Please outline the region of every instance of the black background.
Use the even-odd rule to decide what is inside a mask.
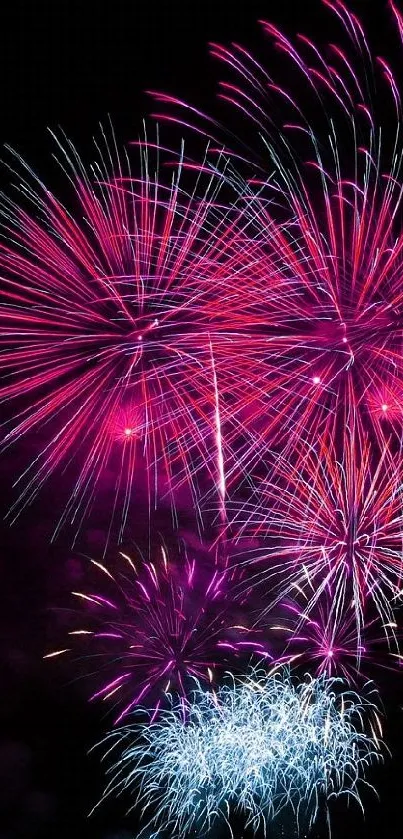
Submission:
[[[288,28],[332,40],[331,21],[315,0],[286,0],[269,2],[209,0],[202,2],[108,0],[97,3],[87,0],[17,0],[0,5],[0,140],[13,146],[53,186],[55,174],[50,161],[52,143],[45,129],[61,126],[87,159],[98,123],[110,114],[120,142],[135,140],[141,130],[141,118],[154,109],[144,90],[151,88],[172,92],[224,117],[214,99],[219,71],[208,56],[207,40],[236,41],[262,49],[256,20],[263,16]],[[86,814],[102,792],[103,776],[97,757],[87,757],[87,749],[100,738],[108,725],[99,707],[86,704],[84,688],[71,680],[72,672],[57,664],[53,670],[41,660],[51,641],[52,625],[50,608],[66,599],[72,578],[81,578],[82,566],[65,535],[54,545],[48,544],[53,516],[53,494],[47,491],[11,530],[3,524],[0,532],[1,546],[0,621],[3,665],[0,688],[0,719],[2,730],[0,755],[0,839],[30,837],[120,839],[137,835],[134,817],[126,820],[121,803],[107,805],[89,820]],[[403,753],[402,681],[398,674],[380,679],[387,714],[386,737],[393,755],[372,777],[381,798],[364,793],[366,819],[354,808],[338,803],[333,816],[333,836],[400,836]],[[375,49],[390,57],[392,28],[386,2],[362,0],[353,6],[363,17],[375,41]],[[16,466],[14,453],[2,460],[1,468],[4,512],[11,499],[11,481]],[[96,552],[96,533],[87,533],[85,550]],[[103,527],[102,510],[98,526]],[[7,187],[7,174],[1,176]]]

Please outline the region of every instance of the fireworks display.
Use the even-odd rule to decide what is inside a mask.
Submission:
[[[306,819],[309,825],[315,820],[321,803],[342,793],[360,801],[359,789],[368,766],[381,757],[380,721],[374,706],[351,693],[341,691],[337,681],[323,677],[294,684],[286,670],[272,674],[257,669],[250,672],[244,681],[222,686],[217,693],[206,692],[197,686],[188,701],[176,704],[141,729],[135,726],[119,730],[106,740],[109,754],[117,748],[121,754],[111,770],[112,776],[104,795],[127,788],[137,796],[146,813],[153,804],[152,826],[169,828],[174,834],[183,835],[191,832],[205,837],[217,822],[227,823],[234,809],[255,832],[285,810],[292,811],[297,822]],[[374,718],[367,733],[363,727],[363,717]]]
[[[89,580],[74,596],[78,606],[66,643],[43,656],[50,659],[77,652],[91,683],[90,698],[112,705],[115,728],[107,741],[112,754],[120,753],[104,797],[125,791],[147,816],[147,828],[205,836],[217,822],[230,826],[234,814],[256,833],[287,812],[310,828],[328,800],[343,794],[360,802],[360,786],[370,765],[380,759],[382,731],[375,705],[346,688],[366,689],[367,667],[400,665],[400,611],[403,594],[403,225],[403,112],[399,76],[384,57],[375,58],[359,18],[340,0],[322,0],[333,17],[334,42],[322,46],[303,33],[291,38],[270,22],[261,22],[267,55],[264,61],[240,44],[210,46],[212,54],[232,77],[220,83],[220,103],[230,106],[227,127],[171,93],[152,93],[163,106],[159,119],[189,132],[189,146],[182,140],[175,152],[146,136],[120,153],[112,130],[97,146],[97,161],[87,169],[70,141],[54,137],[69,196],[62,203],[15,152],[8,167],[16,184],[13,197],[1,196],[0,287],[0,399],[4,410],[0,445],[26,458],[15,482],[16,496],[8,517],[13,523],[46,484],[60,481],[63,501],[53,537],[67,524],[78,540],[95,507],[102,522],[104,553],[91,561]],[[165,504],[176,539],[184,515],[193,540],[211,546],[203,559],[188,547],[171,558],[162,532],[156,552],[153,515]],[[129,525],[147,519],[148,552],[121,551],[118,563],[106,559],[110,542],[121,545]],[[403,17],[392,1],[388,7],[402,47]],[[207,145],[199,160],[187,151],[201,134]],[[272,670],[253,668],[257,657]],[[131,726],[131,713],[143,718]]]
[[[256,400],[248,405],[248,420],[254,431],[243,452],[250,469],[249,493],[234,499],[232,523],[241,549],[235,560],[247,569],[246,585],[256,586],[260,609],[266,600],[269,615],[274,605],[297,593],[303,601],[300,619],[316,621],[324,649],[334,653],[331,641],[349,626],[347,648],[358,664],[366,647],[365,626],[385,633],[385,650],[395,649],[402,580],[401,416],[403,386],[401,175],[403,152],[399,76],[384,57],[374,58],[361,21],[343,2],[324,0],[325,10],[333,14],[334,39],[331,44],[316,44],[305,33],[290,37],[271,22],[261,21],[267,63],[242,45],[211,44],[211,54],[232,76],[220,84],[219,98],[239,117],[239,136],[173,95],[153,94],[170,112],[169,119],[200,130],[225,143],[234,163],[248,172],[249,210],[254,215],[260,250],[259,270],[249,288],[248,311],[255,328],[249,349],[257,360],[252,374]],[[389,5],[399,44],[403,33],[402,16],[394,3]],[[243,125],[257,132],[251,159],[250,140],[243,142]],[[243,550],[243,535],[260,543],[256,550]],[[269,66],[276,55],[276,74]],[[284,66],[288,72],[281,77],[277,71]],[[384,100],[389,97],[386,123]]]

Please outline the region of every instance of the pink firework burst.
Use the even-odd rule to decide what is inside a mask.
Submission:
[[[115,723],[119,722],[139,704],[152,705],[157,711],[167,694],[173,692],[183,696],[196,679],[214,684],[216,671],[238,657],[256,653],[261,657],[270,658],[263,643],[254,639],[253,630],[234,621],[235,610],[230,575],[217,569],[206,573],[194,559],[171,563],[163,546],[154,561],[134,560],[126,554],[121,554],[123,564],[116,574],[101,563],[91,560],[92,564],[104,579],[101,589],[73,593],[81,602],[85,611],[84,626],[69,632],[69,640],[78,639],[86,645],[80,652],[92,670],[95,661],[97,687],[90,698],[110,702],[118,709]],[[72,651],[70,647],[49,652],[44,658],[51,659]]]
[[[77,534],[93,504],[107,469],[114,474],[106,483],[115,487],[110,528],[116,521],[122,534],[135,481],[144,466],[143,484],[150,493],[162,491],[174,504],[175,487],[186,486],[197,508],[200,495],[197,485],[201,474],[216,487],[223,507],[225,502],[222,414],[232,429],[228,437],[238,432],[239,421],[235,415],[248,398],[245,387],[249,379],[242,349],[249,339],[243,284],[255,255],[248,250],[247,218],[236,200],[228,206],[219,200],[220,188],[232,189],[225,177],[225,161],[197,165],[154,144],[140,142],[140,172],[133,176],[127,159],[107,149],[88,173],[70,142],[58,147],[72,193],[71,209],[67,209],[22,162],[18,201],[2,198],[3,241],[0,246],[1,290],[0,322],[2,375],[0,397],[6,406],[3,439],[4,448],[26,437],[34,452],[16,483],[18,496],[9,515],[12,520],[29,504],[53,472],[64,469],[66,492],[73,486],[57,528],[73,521]]]
[[[401,133],[402,110],[398,83],[388,62],[381,57],[373,61],[362,23],[341,0],[323,0],[323,5],[335,15],[332,32],[342,31],[342,42],[321,46],[299,33],[293,40],[269,22],[261,22],[264,34],[273,42],[277,75],[284,60],[288,83],[284,85],[243,46],[211,44],[211,52],[236,78],[221,83],[220,100],[237,109],[241,127],[246,122],[258,132],[259,140],[251,183],[250,208],[261,231],[259,242],[262,255],[249,298],[251,320],[255,323],[253,351],[255,356],[254,383],[259,399],[247,408],[256,433],[246,457],[250,458],[269,445],[295,445],[303,434],[309,439],[332,420],[336,432],[345,425],[349,411],[355,410],[362,429],[376,435],[380,448],[392,433],[401,438],[403,395],[403,236],[401,228],[403,143]],[[217,132],[217,123],[192,107],[188,111],[197,127],[203,124],[212,136]],[[403,18],[393,3],[388,4],[401,39]],[[384,98],[389,97],[388,123],[384,132],[378,115],[384,113]],[[174,97],[156,94],[159,100],[172,107],[185,104]],[[246,165],[248,153],[240,141],[241,152],[234,149],[234,158]]]
[[[239,529],[240,547],[243,535],[252,533],[261,539],[261,547],[240,560],[249,571],[248,585],[262,586],[266,597],[271,595],[271,603],[280,602],[296,589],[305,599],[304,612],[309,619],[314,614],[318,604],[331,591],[336,627],[342,617],[354,612],[357,655],[363,644],[362,636],[366,622],[376,613],[387,637],[396,620],[395,614],[401,600],[403,569],[403,525],[401,472],[387,444],[375,457],[367,436],[361,437],[354,427],[347,427],[341,447],[331,438],[325,438],[311,446],[300,444],[298,456],[292,459],[278,457],[269,478],[260,483],[257,499],[246,502],[235,515],[234,522]]]

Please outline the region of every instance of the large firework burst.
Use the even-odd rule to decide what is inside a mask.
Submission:
[[[35,452],[15,484],[20,492],[9,516],[14,519],[56,469],[66,469],[73,486],[59,524],[73,521],[77,532],[93,503],[107,467],[111,472],[114,489],[112,521],[123,532],[136,475],[144,471],[143,485],[151,498],[161,487],[168,497],[181,484],[187,485],[197,507],[201,495],[197,485],[202,473],[212,480],[223,507],[225,492],[222,413],[237,434],[239,405],[248,401],[242,347],[248,340],[248,324],[244,317],[243,282],[256,255],[248,250],[248,223],[241,206],[219,198],[224,183],[227,198],[231,195],[225,160],[193,164],[185,159],[183,150],[176,156],[156,144],[140,141],[140,171],[132,175],[127,157],[107,148],[88,172],[68,140],[59,145],[60,160],[73,194],[68,210],[20,159],[18,200],[2,197],[3,240],[0,247],[1,289],[1,400],[6,404],[3,447],[28,436]]]
[[[257,133],[250,189],[250,210],[261,229],[260,246],[263,253],[249,297],[250,317],[254,322],[255,384],[259,399],[249,411],[257,432],[247,457],[260,456],[262,449],[279,441],[291,445],[303,435],[310,437],[330,418],[337,430],[345,422],[345,413],[355,408],[361,424],[381,442],[395,430],[400,437],[403,399],[403,300],[401,279],[403,256],[401,171],[403,150],[399,85],[386,59],[373,60],[361,22],[340,0],[322,2],[336,17],[334,29],[341,28],[344,41],[323,47],[302,34],[292,40],[271,23],[262,22],[262,28],[275,47],[277,77],[243,46],[211,44],[211,53],[235,75],[235,80],[221,83],[220,98],[239,111],[241,131],[246,121]],[[186,113],[212,133],[218,130],[217,123],[191,107]],[[236,160],[247,164],[251,144],[239,147],[231,134]],[[389,4],[401,37],[403,30],[402,18],[393,3]],[[390,99],[385,132],[381,121],[387,95]],[[287,84],[277,78],[283,60],[287,68]],[[184,105],[174,97],[158,96],[169,105]]]

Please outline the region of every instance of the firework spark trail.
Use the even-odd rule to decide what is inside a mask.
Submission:
[[[376,708],[369,700],[360,700],[356,694],[344,692],[337,681],[323,677],[296,684],[285,669],[275,674],[255,669],[240,683],[233,681],[215,693],[207,693],[199,685],[185,703],[176,703],[147,726],[131,726],[113,733],[107,740],[109,754],[118,751],[120,756],[110,771],[112,777],[105,792],[106,796],[128,789],[143,809],[143,815],[152,808],[154,812],[145,828],[165,825],[178,836],[191,831],[205,837],[219,821],[230,827],[231,812],[238,812],[255,832],[261,827],[265,828],[281,812],[289,808],[297,822],[305,818],[311,826],[324,803],[333,797],[347,794],[360,803],[359,790],[368,766],[381,757],[381,730]]]
[[[77,465],[73,489],[55,532],[70,521],[78,533],[92,506],[107,466],[116,471],[116,492],[112,507],[117,517],[121,509],[120,535],[124,527],[136,471],[141,471],[141,458],[156,473],[151,488],[164,473],[169,494],[182,484],[188,484],[196,507],[200,497],[198,482],[203,468],[215,483],[216,467],[209,442],[215,434],[219,455],[219,495],[224,506],[224,484],[222,416],[230,429],[227,440],[242,431],[241,410],[251,400],[246,387],[248,359],[242,348],[249,343],[250,323],[245,307],[245,282],[250,281],[258,254],[251,221],[237,195],[228,204],[219,198],[222,187],[234,194],[225,158],[193,164],[181,153],[168,159],[173,175],[164,180],[160,172],[164,149],[157,144],[140,142],[140,177],[132,176],[128,160],[107,148],[88,174],[70,142],[59,143],[61,163],[80,213],[67,210],[18,157],[19,200],[2,197],[3,241],[0,246],[1,302],[0,312],[2,377],[0,397],[4,403],[16,400],[14,415],[5,423],[4,448],[40,430],[38,450],[16,482],[19,495],[10,513],[11,521],[30,503],[53,472]],[[140,419],[135,433],[119,456],[117,449],[121,443],[113,432],[116,416],[136,405]],[[232,475],[239,468],[231,461]]]
[[[219,392],[212,345],[210,342],[211,360],[213,378],[215,405],[215,431],[217,451],[217,461],[218,485],[220,500],[220,513],[222,521],[225,525],[226,519],[226,512],[225,507],[226,491],[225,472],[224,468],[223,447],[221,421],[219,398]]]
[[[115,573],[102,563],[91,560],[92,566],[101,574],[104,585],[100,589],[73,593],[85,609],[85,623],[69,633],[71,641],[78,639],[80,646],[80,659],[88,662],[88,669],[97,663],[96,674],[91,673],[98,686],[90,699],[112,700],[114,707],[118,709],[115,722],[119,722],[142,702],[162,704],[169,692],[185,696],[191,678],[213,683],[216,669],[222,670],[229,660],[255,652],[259,657],[266,655],[264,646],[247,627],[234,622],[233,585],[225,571],[213,570],[205,573],[195,559],[170,562],[163,546],[154,561],[133,560],[126,554],[121,554],[123,563]],[[72,647],[47,653],[46,659],[70,652]]]

